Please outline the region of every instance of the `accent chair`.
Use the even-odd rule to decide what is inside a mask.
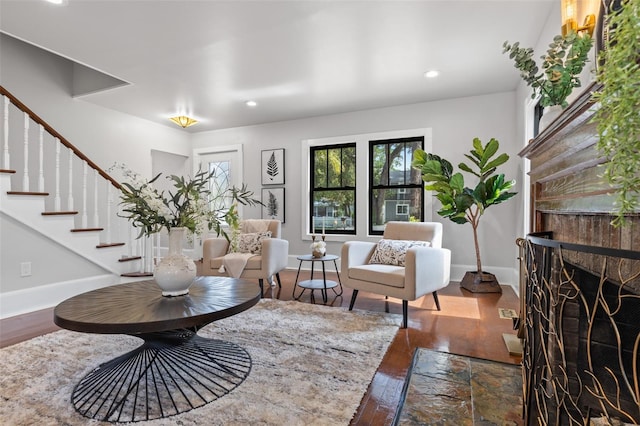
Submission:
[[[403,315],[402,328],[406,328],[408,320],[408,301],[412,301],[428,293],[432,293],[437,309],[441,310],[436,292],[449,284],[451,256],[450,250],[442,248],[443,225],[437,222],[410,222],[390,221],[386,225],[382,239],[378,242],[350,241],[344,244],[341,251],[341,274],[342,282],[345,286],[354,289],[348,310],[352,310],[360,290],[395,298],[402,300],[402,309]]]
[[[254,241],[253,247],[257,247],[256,254],[248,258],[239,278],[248,279],[258,279],[261,290],[264,293],[264,279],[272,286],[274,275],[278,285],[281,289],[279,272],[287,267],[289,242],[281,238],[281,222],[277,220],[255,220],[245,220],[240,222],[240,238],[269,231],[271,235],[267,238],[260,238]],[[224,263],[224,257],[229,253],[229,241],[223,237],[207,238],[203,242],[203,260],[202,275],[229,276],[228,271],[220,271]]]

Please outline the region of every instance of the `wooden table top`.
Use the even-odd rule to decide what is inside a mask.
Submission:
[[[204,326],[211,322],[237,314],[257,304],[261,297],[259,285],[250,281],[225,277],[204,276],[196,278],[187,295],[174,297],[163,297],[160,289],[153,280],[135,282],[98,289],[69,298],[57,305],[54,311],[54,322],[60,327],[74,331],[105,334],[138,334]]]

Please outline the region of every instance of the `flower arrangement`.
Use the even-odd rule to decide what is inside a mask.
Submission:
[[[245,183],[241,188],[234,187],[217,194],[212,193],[208,185],[213,173],[199,171],[193,178],[186,179],[180,176],[172,175],[167,178],[173,181],[175,191],[158,191],[153,185],[161,174],[148,181],[122,164],[113,166],[110,170],[117,168],[121,169],[125,179],[121,187],[121,203],[123,207],[119,216],[126,218],[140,231],[138,237],[147,236],[158,232],[163,228],[185,227],[192,234],[202,234],[213,229],[218,235],[222,234],[228,239],[222,224],[238,225],[239,219],[237,212],[237,203],[245,205],[256,205],[262,203],[253,198],[254,192],[248,190]],[[225,206],[224,199],[231,199],[232,203],[231,209]],[[210,208],[211,205],[219,207]]]
[[[316,236],[312,234],[312,243],[310,247],[311,247],[313,256],[316,257],[321,257],[325,255],[326,251],[326,246],[325,237],[326,236],[322,235],[321,240],[316,241]]]
[[[539,73],[539,69],[533,58],[533,49],[520,47],[518,41],[511,46],[507,40],[503,45],[503,53],[509,52],[509,56],[514,62],[514,66],[520,71],[520,75],[527,84],[533,88],[532,100],[539,94],[540,98],[540,105],[544,107],[558,105],[565,109],[568,105],[567,99],[574,87],[580,87],[581,83],[578,77],[586,63],[588,54],[593,44],[593,39],[587,34],[579,34],[571,31],[564,36],[559,35],[554,38],[545,56],[541,56],[543,72]]]

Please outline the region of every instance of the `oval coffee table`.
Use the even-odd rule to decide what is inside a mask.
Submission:
[[[168,417],[202,406],[225,395],[242,383],[251,370],[251,359],[246,350],[231,342],[204,338],[197,335],[197,331],[209,323],[237,314],[257,304],[261,295],[258,284],[249,281],[224,277],[197,277],[186,296],[162,297],[160,289],[153,280],[136,282],[102,288],[75,296],[60,303],[54,310],[54,322],[60,327],[79,332],[110,334],[126,334],[141,338],[144,342],[140,347],[99,366],[80,381],[73,391],[72,402],[76,410],[85,417],[114,422],[131,422]]]

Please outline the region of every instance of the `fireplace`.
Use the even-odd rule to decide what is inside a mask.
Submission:
[[[611,424],[640,424],[640,252],[582,245],[560,242],[552,239],[552,233],[531,234],[526,240],[520,240],[523,268],[523,292],[525,311],[522,320],[524,343],[523,367],[524,411],[526,425],[559,425],[588,424],[591,419],[604,418]]]

